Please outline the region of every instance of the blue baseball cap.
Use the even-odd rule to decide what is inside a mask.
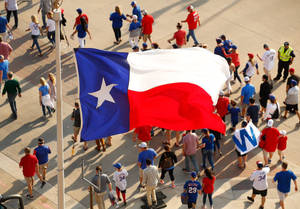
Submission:
[[[197,173],[194,171],[192,172],[191,173],[191,177],[196,178],[197,177]]]
[[[237,49],[237,46],[236,45],[232,45],[231,48],[233,49]]]
[[[76,11],[79,13],[82,13],[82,9],[80,8],[79,7]]]
[[[120,169],[122,167],[121,163],[115,163],[117,164],[113,164],[113,168],[114,167],[118,169]]]
[[[272,101],[274,101],[276,99],[274,95],[269,95],[269,99]]]
[[[131,7],[132,6],[136,4],[136,1],[132,1],[131,3]]]
[[[147,47],[148,46],[147,43],[143,43],[142,45],[143,47]]]
[[[293,79],[289,82],[294,86],[298,85],[297,84],[297,81]]]

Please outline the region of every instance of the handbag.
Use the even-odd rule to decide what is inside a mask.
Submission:
[[[182,194],[181,192],[181,200],[182,204],[188,204],[188,196],[187,192],[183,192]]]

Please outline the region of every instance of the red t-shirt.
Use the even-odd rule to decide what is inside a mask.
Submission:
[[[197,28],[197,23],[199,19],[199,16],[197,12],[195,11],[194,11],[190,13],[189,14],[187,17],[186,22],[187,20],[189,30],[193,30]]]
[[[184,30],[180,30],[176,32],[175,32],[173,37],[176,39],[176,43],[178,46],[182,46],[187,43],[185,43],[186,32]]]
[[[261,140],[264,135],[265,137],[265,143],[263,149],[268,152],[275,152],[278,144],[278,139],[280,134],[278,130],[279,129],[277,129],[273,127],[269,127],[264,129],[263,130],[261,134]]]
[[[226,54],[226,52],[224,53],[225,55],[225,57],[230,57],[232,60],[232,62],[235,66],[236,67],[240,66],[239,55],[239,54],[235,52],[235,53]]]
[[[86,14],[82,14],[77,17],[76,18],[75,22],[77,26],[78,25],[80,24],[80,18],[83,17],[84,17],[88,25],[88,18]]]
[[[143,34],[151,34],[152,32],[152,25],[154,22],[154,20],[152,16],[150,15],[145,15],[142,20]]]
[[[221,116],[219,117],[224,117],[228,112],[229,98],[227,97],[219,97],[218,101],[216,105],[216,107],[217,113]]]
[[[207,194],[212,194],[214,190],[214,185],[216,178],[217,177],[213,176],[213,179],[207,178],[209,177],[204,177],[202,181],[203,187],[203,192]]]
[[[35,175],[35,169],[38,162],[38,161],[35,155],[29,154],[30,155],[25,155],[25,156],[21,158],[20,164],[18,165],[23,167],[23,175],[26,177],[31,177]]]
[[[139,139],[144,142],[147,142],[151,140],[151,131],[152,127],[150,126],[140,126],[142,127],[137,127],[134,132],[138,135],[138,139]]]
[[[287,136],[280,136],[278,140],[278,144],[277,149],[281,151],[285,150],[286,149],[287,141]]]

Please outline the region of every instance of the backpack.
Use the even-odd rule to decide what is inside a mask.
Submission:
[[[174,164],[173,160],[171,156],[167,156],[167,155],[168,154],[164,153],[165,154],[165,158],[163,159],[161,163],[161,167],[162,169],[166,169],[171,168]]]
[[[273,114],[270,115],[272,115],[272,119],[278,119],[279,117],[279,108],[277,102],[276,104],[276,109]]]

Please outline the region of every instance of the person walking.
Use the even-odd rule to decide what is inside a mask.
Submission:
[[[119,201],[121,201],[120,194],[120,193],[122,194],[123,202],[123,203],[125,207],[127,203],[126,200],[126,193],[127,181],[126,179],[128,175],[127,169],[123,168],[121,163],[112,164],[114,165],[112,166],[116,169],[114,173],[113,174],[113,181],[115,182],[116,188],[116,192],[118,200]]]
[[[269,95],[269,99],[270,101],[267,105],[265,114],[263,118],[264,121],[266,121],[270,119],[278,119],[280,114],[280,108],[279,104],[276,100],[276,97],[273,95]]]
[[[205,176],[202,180],[203,194],[203,202],[202,209],[205,209],[206,200],[207,196],[210,204],[210,209],[213,209],[213,203],[212,196],[214,189],[214,185],[216,178],[212,173],[212,171],[210,169],[206,169],[204,170]]]
[[[276,149],[278,144],[278,139],[280,135],[280,134],[277,128],[273,127],[273,121],[271,118],[267,123],[267,127],[263,129],[260,136],[260,140],[263,141],[262,145],[264,161],[265,161],[265,165],[270,164],[271,164],[271,160]]]
[[[282,74],[282,70],[284,69],[283,77],[283,81],[285,82],[288,76],[289,66],[292,65],[295,55],[293,49],[289,46],[289,42],[284,42],[284,45],[279,48],[278,53],[278,68],[277,75],[274,79],[274,81],[278,81],[281,78]]]
[[[221,117],[224,122],[225,122],[225,117],[228,112],[229,98],[225,96],[224,92],[221,90],[219,93],[219,97],[217,103],[215,107],[217,114]]]
[[[46,29],[47,33],[47,37],[51,44],[52,44],[52,48],[56,47],[55,46],[55,21],[53,19],[53,12],[48,12],[47,15]]]
[[[46,29],[47,24],[46,19],[46,14],[47,16],[48,12],[51,12],[52,10],[52,2],[54,1],[50,0],[40,0],[40,6],[39,4],[38,15],[41,11],[42,16],[42,20],[43,24],[42,29]]]
[[[206,158],[207,158],[211,166],[212,171],[214,168],[214,162],[213,158],[214,150],[214,145],[215,137],[214,135],[210,133],[208,129],[202,129],[202,131],[201,131],[204,136],[202,140],[201,149],[202,147],[202,165],[203,169],[206,169]]]
[[[285,150],[287,145],[287,141],[288,139],[286,134],[287,134],[285,130],[281,130],[279,131],[280,135],[278,139],[278,144],[277,148],[279,157],[279,162],[282,163],[285,158],[283,151]]]
[[[160,179],[159,174],[157,167],[153,165],[151,160],[147,158],[146,162],[146,166],[148,166],[144,169],[143,176],[143,186],[144,184],[146,188],[146,192],[148,207],[152,209],[152,205],[154,205],[154,208],[157,204],[156,189],[159,179]]]
[[[5,41],[6,43],[7,39],[7,29],[11,30],[10,25],[9,27],[8,22],[6,18],[6,17],[0,15],[0,37],[2,37],[3,41]]]
[[[45,144],[44,138],[40,137],[38,140],[38,147],[34,149],[34,154],[38,160],[39,168],[39,173],[41,174],[43,181],[41,185],[41,188],[43,188],[46,183],[46,173],[48,166],[48,155],[52,153],[51,152],[50,148],[46,145]]]
[[[11,108],[12,114],[15,120],[16,118],[17,120],[17,110],[16,103],[15,99],[17,95],[20,97],[21,97],[21,90],[19,82],[15,79],[13,79],[13,74],[14,73],[10,72],[8,74],[8,79],[5,83],[2,93],[2,97],[3,96],[7,93],[8,100]]]
[[[236,106],[238,104],[233,100],[231,100],[231,107],[229,107],[228,106],[229,112],[231,115],[231,123],[232,127],[230,129],[231,131],[235,131],[236,127],[237,123],[238,125],[239,118],[240,108]]]
[[[277,189],[280,202],[280,205],[282,209],[285,209],[284,202],[285,199],[290,191],[291,180],[293,180],[295,187],[295,191],[298,191],[297,180],[296,182],[297,177],[296,176],[291,170],[287,170],[288,164],[289,163],[283,162],[281,165],[282,169],[280,172],[276,173],[274,178],[273,179],[273,183],[277,182]]]
[[[247,157],[248,153],[242,154],[240,153],[242,152],[238,151],[236,144],[235,147],[235,151],[237,155],[238,159],[238,166],[241,170],[242,169],[246,168]],[[242,121],[241,125],[241,129],[240,130],[236,130],[240,132],[241,130],[245,129],[248,124],[248,122],[246,121]]]
[[[290,76],[288,77],[287,82],[287,86],[286,90],[287,92],[290,87],[291,89],[291,80],[295,80],[297,83],[297,85],[299,85],[300,77],[295,74],[295,70],[294,68],[290,68],[289,71]]]
[[[184,187],[184,192],[186,192],[188,197],[188,208],[191,209],[193,208],[194,209],[196,208],[196,206],[198,195],[201,195],[202,193],[202,187],[199,181],[197,181],[197,173],[195,172],[191,172],[191,179],[185,182]]]
[[[7,75],[9,71],[9,64],[8,60],[5,60],[3,55],[0,55],[0,91],[1,89],[3,80],[5,82],[7,79],[8,78]]]
[[[39,172],[38,161],[38,160],[35,155],[32,155],[31,153],[31,149],[28,147],[27,146],[24,150],[25,156],[22,157],[19,163],[19,167],[22,168],[24,177],[26,181],[28,189],[29,194],[28,194],[25,196],[29,199],[33,199],[34,198],[33,194],[34,176],[36,174],[42,183],[43,181],[43,180]]]
[[[190,172],[190,165],[189,161],[191,161],[194,167],[197,174],[199,173],[199,168],[198,163],[196,157],[196,153],[199,146],[199,142],[198,137],[195,132],[191,132],[191,130],[188,130],[186,134],[183,138],[183,140],[182,153],[185,158],[185,168],[183,168],[183,171],[188,172]]]
[[[152,33],[152,26],[154,22],[154,17],[149,14],[148,14],[147,10],[144,10],[143,13],[144,16],[141,22],[141,25],[142,29],[141,29],[143,36],[143,42],[146,43],[148,39],[149,40],[151,45],[152,45],[151,35]]]
[[[76,9],[76,11],[78,15],[75,19],[75,22],[73,26],[73,31],[77,26],[77,25],[81,24],[81,20],[79,19],[84,18],[87,24],[89,23],[89,21],[88,16],[84,13],[83,12],[81,8],[77,8],[79,9]]]
[[[77,25],[75,30],[71,35],[72,39],[77,32],[77,34],[79,43],[79,47],[82,48],[84,48],[85,44],[85,38],[88,33],[90,39],[92,39],[91,35],[88,29],[88,25],[86,19],[83,17],[81,17],[80,20],[80,24]]]
[[[295,112],[297,114],[299,121],[299,125],[300,123],[300,114],[298,110],[299,96],[299,87],[297,86],[297,82],[295,80],[291,80],[290,83],[291,88],[287,91],[287,95],[285,101],[286,108],[284,114],[283,118],[287,119],[287,115],[288,111],[291,112]]]
[[[223,52],[223,47],[224,47],[222,43],[222,40],[218,38],[216,40],[216,44],[217,44],[214,50],[214,54],[218,55],[224,58],[226,58],[224,52],[225,52],[225,48]]]
[[[187,22],[189,31],[187,35],[187,42],[189,41],[190,35],[194,41],[194,45],[192,46],[198,46],[199,43],[195,35],[195,29],[197,29],[197,24],[200,28],[200,21],[198,13],[195,10],[194,12],[194,7],[191,5],[187,7],[189,14],[186,19],[181,21],[183,23]]]
[[[41,77],[40,80],[40,84],[41,84],[39,88],[39,97],[40,105],[42,106],[42,110],[44,118],[46,118],[46,109],[47,107],[49,117],[52,117],[52,112],[54,108],[54,106],[52,102],[50,97],[51,91],[51,90],[46,81],[44,77]]]
[[[226,52],[224,48],[222,48],[223,54],[224,54],[226,58],[230,58],[232,59],[232,63],[233,63],[235,67],[234,74],[234,82],[237,78],[240,83],[241,86],[242,84],[242,82],[238,72],[238,70],[240,66],[239,53],[237,51],[237,46],[235,45],[231,45],[230,53],[228,55]]]
[[[48,75],[48,79],[47,83],[50,89],[50,98],[53,105],[55,104],[56,100],[56,79],[53,73],[49,73]],[[53,107],[52,112],[55,112],[55,110]]]
[[[138,158],[139,176],[140,183],[138,187],[139,189],[143,187],[144,187],[143,182],[143,172],[146,168],[147,167],[146,160],[150,160],[152,165],[154,161],[157,157],[157,153],[152,148],[148,148],[147,143],[143,142],[142,142],[138,145],[139,149],[140,153],[139,152]]]
[[[142,19],[142,15],[141,10],[139,4],[138,6],[136,1],[132,1],[131,3],[132,9],[133,7],[132,11],[132,15],[127,14],[126,16],[132,18],[133,20],[133,16],[136,15],[137,17],[137,21],[141,24]]]
[[[250,83],[250,79],[247,75],[244,79],[244,80],[246,84],[242,89],[241,92],[241,102],[242,110],[241,117],[244,118],[246,110],[249,105],[249,99],[254,97],[255,93],[255,87],[251,84]]]
[[[172,38],[168,39],[168,41],[171,45],[171,41],[176,40],[176,44],[172,44],[173,48],[182,48],[185,44],[186,46],[186,31],[182,29],[182,24],[178,22],[176,26],[177,30],[174,34]]]
[[[245,68],[241,72],[241,73],[243,72],[244,77],[247,76],[250,78],[255,74],[255,71],[258,75],[259,73],[258,68],[258,64],[256,60],[254,60],[254,55],[252,53],[248,53],[249,60],[248,61],[246,64]]]
[[[261,107],[260,113],[261,115],[266,112],[267,103],[269,98],[270,93],[271,95],[272,86],[268,81],[268,74],[267,76],[266,74],[262,76],[262,81],[264,81],[260,84],[260,88],[259,95],[260,99],[259,100]]]
[[[263,68],[265,73],[268,77],[269,81],[272,82],[271,73],[272,70],[274,66],[275,61],[276,51],[274,49],[270,49],[268,45],[264,43],[263,48],[266,50],[261,58],[258,53],[257,56],[259,59],[259,60],[263,62]]]
[[[121,29],[123,25],[123,20],[127,20],[126,16],[122,13],[119,6],[116,6],[115,8],[115,12],[111,13],[109,20],[112,21],[112,26],[116,40],[114,43],[114,44],[118,44],[122,41],[121,36]]]
[[[134,142],[137,141],[139,145],[142,142],[146,142],[148,146],[152,138],[151,135],[151,131],[152,127],[150,126],[141,126],[136,128],[135,127],[132,137],[134,138],[132,138]],[[137,139],[139,140],[136,140]]]
[[[6,19],[7,17],[7,21],[9,24],[10,20],[11,13],[13,13],[14,17],[15,25],[14,23],[13,29],[16,29],[18,26],[18,9],[17,0],[5,0],[5,7],[7,14]]]
[[[141,25],[139,21],[138,23],[138,17],[135,15],[133,15],[132,20],[131,24],[130,22],[129,31],[129,43],[131,46],[133,50],[135,48],[133,47],[138,47],[138,43],[140,34],[140,29]]]
[[[92,178],[91,182],[98,187],[93,187],[95,199],[98,206],[98,209],[105,209],[104,197],[106,193],[107,188],[108,186],[109,191],[112,192],[112,184],[107,174],[105,174],[102,172],[102,168],[101,166],[97,166],[96,169],[96,175]]]
[[[254,125],[257,126],[259,118],[259,105],[255,104],[255,100],[254,98],[250,98],[249,100],[249,104],[250,104],[247,109],[247,120],[249,123],[250,119]]]
[[[164,184],[164,179],[166,172],[168,172],[170,177],[171,183],[172,181],[171,187],[173,188],[177,187],[175,185],[175,178],[173,172],[174,174],[175,163],[177,163],[177,158],[174,152],[171,151],[169,145],[165,145],[164,148],[165,152],[162,154],[160,159],[159,162],[158,168],[161,168],[161,172],[160,183],[163,184]]]
[[[11,53],[13,50],[11,46],[9,46],[11,45],[3,41],[2,37],[0,35],[0,55],[3,55],[5,60],[9,60],[9,57]]]
[[[257,195],[261,195],[261,203],[259,209],[264,209],[264,206],[266,199],[268,188],[267,175],[270,171],[270,168],[267,166],[264,167],[262,162],[258,161],[256,162],[257,166],[257,168],[251,175],[249,180],[253,182],[252,191],[252,195],[247,197],[248,200],[253,203],[256,196]]]
[[[39,45],[38,40],[39,37],[42,32],[41,27],[40,29],[39,23],[36,16],[34,15],[31,16],[31,20],[32,22],[30,24],[28,29],[25,30],[27,31],[31,31],[31,35],[33,42],[31,47],[31,51],[32,49],[33,51],[35,44],[39,52],[39,56],[42,56],[42,52]]]

